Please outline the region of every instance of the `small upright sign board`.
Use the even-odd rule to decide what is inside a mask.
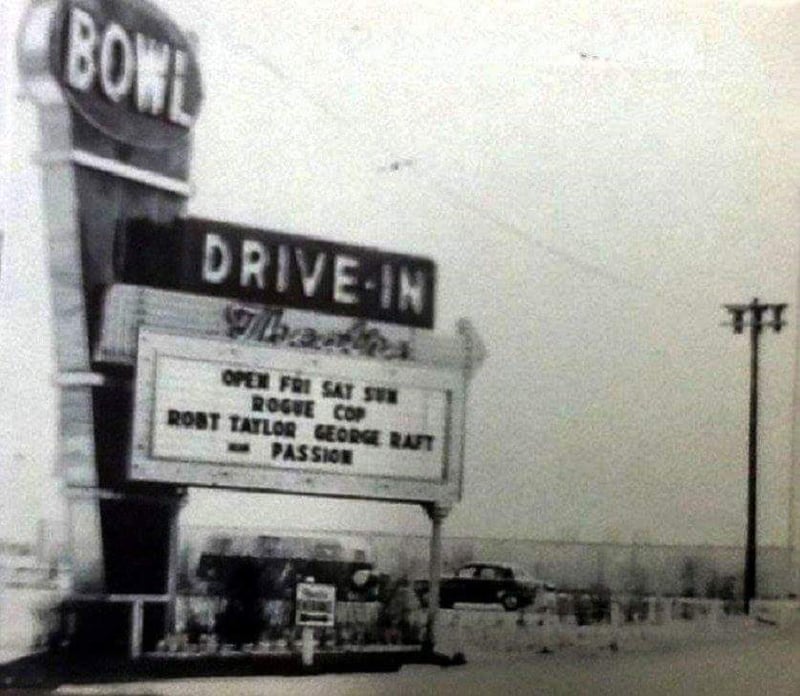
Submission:
[[[333,627],[335,623],[335,600],[336,590],[335,586],[310,582],[302,582],[297,584],[296,593],[296,607],[295,622],[297,626],[308,627]]]

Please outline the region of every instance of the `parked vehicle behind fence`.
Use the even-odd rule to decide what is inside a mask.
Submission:
[[[451,577],[442,577],[440,584],[440,607],[447,609],[458,603],[500,604],[509,612],[532,604],[539,592],[554,591],[554,586],[547,582],[534,578],[523,568],[513,564],[472,562],[463,566]],[[414,589],[423,605],[427,605],[429,590],[429,580],[417,580],[414,584]]]

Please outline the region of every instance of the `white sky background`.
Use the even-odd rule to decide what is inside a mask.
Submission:
[[[438,263],[437,330],[451,333],[459,316],[473,319],[490,353],[472,386],[468,414],[464,498],[445,523],[448,534],[684,543],[743,544],[745,512],[748,340],[721,327],[721,303],[761,299],[792,303],[787,330],[763,336],[760,477],[761,543],[787,543],[798,281],[798,109],[800,105],[800,6],[781,3],[501,3],[485,1],[332,3],[160,0],[178,24],[197,33],[205,99],[195,130],[193,178],[197,188],[189,213],[430,256]],[[0,278],[2,362],[0,366],[0,537],[31,537],[36,518],[62,515],[53,473],[55,422],[47,284],[36,188],[34,110],[13,100],[13,38],[23,3],[14,0],[3,28],[4,191],[7,235]],[[192,490],[183,523],[426,532],[428,522],[418,507]]]

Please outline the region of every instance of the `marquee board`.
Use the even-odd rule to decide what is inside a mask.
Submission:
[[[460,497],[461,459],[465,389],[463,366],[435,367],[242,344],[223,339],[194,338],[142,328],[139,338],[132,454],[129,473],[130,479],[294,493],[418,502],[454,502]]]

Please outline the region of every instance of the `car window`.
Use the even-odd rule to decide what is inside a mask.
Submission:
[[[490,567],[484,567],[480,569],[479,577],[482,579],[487,579],[491,580],[497,577],[495,569]]]
[[[516,578],[522,580],[532,580],[530,575],[525,568],[521,567],[514,567],[513,572]]]
[[[472,566],[468,566],[460,569],[457,574],[457,577],[462,578],[471,578],[475,576],[476,569]]]

